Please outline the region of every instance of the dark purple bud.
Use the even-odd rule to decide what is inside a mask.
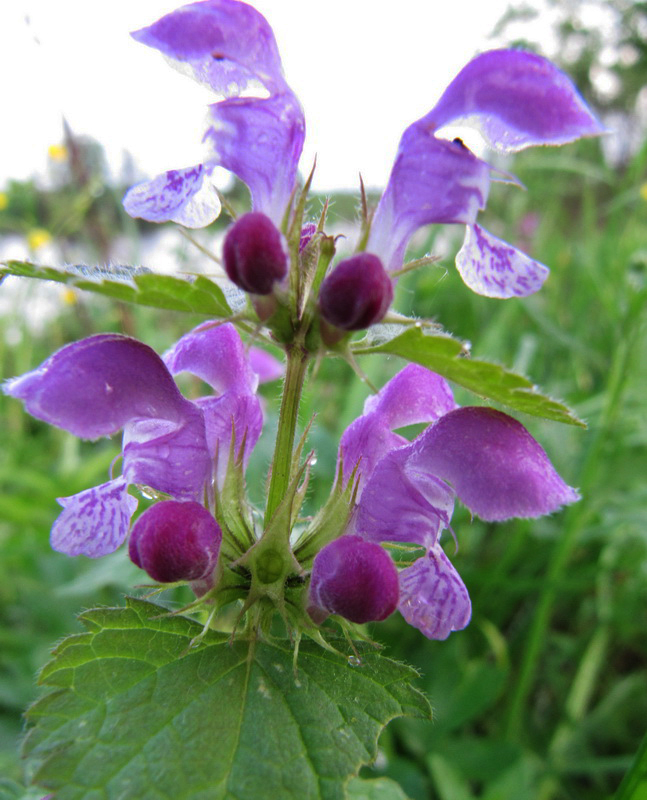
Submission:
[[[216,565],[222,537],[221,529],[208,510],[196,502],[181,502],[169,500],[156,503],[142,514],[133,527],[129,542],[129,556],[136,565],[146,571],[154,580],[164,583],[183,580],[193,581],[207,577]]]
[[[393,298],[393,289],[390,277],[377,256],[367,253],[361,253],[341,262],[325,279],[320,289],[319,302],[322,315],[325,321],[338,328],[349,331],[363,329],[380,321],[388,310]]]
[[[311,616],[316,620],[321,620],[321,610],[340,615],[353,622],[360,623],[383,620],[396,609],[399,595],[398,572],[389,555],[380,545],[368,542],[357,536],[344,535],[324,547],[315,557],[312,570],[310,589]]]
[[[223,254],[225,268],[228,276],[237,286],[252,294],[266,295],[271,293],[275,282],[280,280],[287,274],[287,256],[283,246],[281,234],[269,217],[262,213],[250,212],[239,218],[229,230],[225,238]]]

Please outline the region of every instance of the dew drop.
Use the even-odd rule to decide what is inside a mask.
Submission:
[[[361,659],[356,656],[352,655],[348,657],[348,663],[350,666],[357,667],[362,665],[362,663]]]

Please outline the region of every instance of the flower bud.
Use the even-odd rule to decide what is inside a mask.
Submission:
[[[282,279],[287,274],[287,256],[283,246],[281,234],[269,217],[259,212],[250,212],[239,218],[228,231],[225,239],[223,252],[224,264],[228,277],[239,287],[252,294],[266,295],[272,292],[274,283]]]
[[[210,513],[202,506],[195,502],[161,501],[150,507],[138,519],[132,529],[129,542],[129,556],[136,565],[144,570],[155,580],[162,583],[184,580],[192,581],[204,578],[209,575],[216,565],[222,537],[221,529]]]
[[[324,547],[314,559],[310,587],[310,614],[317,622],[322,619],[321,611],[337,614],[353,622],[360,623],[383,620],[396,609],[399,595],[398,572],[389,555],[380,545],[368,542],[356,535],[344,535]]]
[[[325,321],[338,328],[349,331],[363,329],[380,321],[386,313],[393,299],[393,289],[391,280],[378,257],[369,253],[360,253],[350,258],[343,260],[324,280],[320,289],[319,302],[322,315]]]

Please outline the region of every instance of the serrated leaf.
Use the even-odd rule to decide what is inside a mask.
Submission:
[[[26,262],[10,261],[0,267],[0,276],[11,275],[54,281],[125,302],[171,310],[203,314],[218,317],[229,317],[232,313],[221,287],[202,275],[191,279],[153,273],[144,269],[122,266],[100,267],[72,266],[62,269],[39,266]]]
[[[566,405],[543,394],[526,378],[500,365],[482,360],[470,358],[464,344],[450,335],[431,334],[416,326],[410,327],[403,332],[401,326],[396,327],[397,334],[391,338],[383,338],[375,343],[360,342],[355,354],[385,353],[398,356],[426,367],[482,397],[493,400],[518,411],[558,422],[587,427]]]
[[[190,640],[202,631],[199,624],[184,617],[156,617],[163,609],[146,601],[129,599],[126,609],[95,609],[80,616],[89,631],[64,640],[42,673],[41,681],[54,689],[28,710],[29,731],[24,748],[33,782],[56,793],[57,800],[116,800],[122,798],[193,800],[255,800],[275,797],[284,800],[344,800],[346,780],[375,755],[378,735],[389,719],[404,715],[430,717],[428,701],[410,685],[417,673],[371,651],[362,655],[363,666],[355,667],[312,643],[302,642],[295,679],[292,648],[287,642],[257,643],[251,653],[249,641],[229,642],[213,631],[185,655]]]
[[[410,800],[399,785],[389,778],[382,778],[366,780],[358,778],[354,778],[349,783],[347,790],[347,800]]]

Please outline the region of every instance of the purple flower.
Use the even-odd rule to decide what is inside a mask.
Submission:
[[[150,347],[134,339],[116,334],[102,334],[65,346],[33,371],[4,383],[4,392],[24,402],[27,411],[36,417],[88,440],[112,435],[123,428],[123,463],[121,476],[70,497],[58,498],[64,510],[55,522],[50,536],[53,548],[69,555],[101,556],[116,550],[126,537],[137,502],[127,491],[132,484],[148,487],[180,501],[203,501],[205,489],[212,483],[222,486],[228,462],[233,431],[235,452],[244,447],[243,460],[246,464],[263,426],[260,404],[255,392],[258,380],[234,325],[207,322],[182,337],[161,359]],[[186,370],[212,386],[214,394],[191,401],[182,396],[172,377]],[[269,378],[268,355],[256,358]]]
[[[604,132],[568,77],[543,57],[519,50],[494,50],[479,55],[462,69],[430,112],[404,131],[389,181],[375,213],[366,250],[379,257],[390,272],[400,268],[408,241],[417,228],[430,223],[466,224],[465,241],[455,261],[465,283],[479,294],[501,298],[529,295],[541,288],[549,269],[476,225],[477,212],[485,207],[490,187],[492,167],[477,157],[458,139],[451,141],[438,137],[439,130],[452,122],[475,126],[494,150],[511,153],[533,145],[558,145]],[[168,172],[130,190],[123,201],[129,214],[153,221],[173,220],[192,227],[203,227],[217,216],[221,207],[211,177],[217,164],[235,173],[251,190],[253,210],[268,215],[277,226],[284,215],[294,188],[305,132],[302,108],[284,78],[274,36],[266,20],[251,7],[236,0],[207,0],[180,8],[133,35],[135,39],[160,51],[173,65],[227,99],[211,104],[203,141],[208,150],[202,164]],[[240,96],[243,91],[255,96]]]
[[[366,401],[365,413],[349,426],[341,438],[339,453],[346,480],[356,468],[359,482],[358,498],[350,530],[342,537],[350,548],[357,537],[370,543],[396,542],[411,543],[424,547],[427,554],[399,573],[399,609],[407,621],[430,638],[443,639],[468,624],[472,612],[468,592],[440,545],[440,533],[449,526],[456,497],[483,520],[496,521],[519,517],[528,518],[547,514],[578,499],[578,493],[562,481],[539,444],[520,423],[504,413],[485,407],[457,407],[448,384],[439,376],[417,365],[408,365],[375,396]],[[432,422],[427,429],[410,443],[392,430],[416,422]]]
[[[515,152],[530,146],[564,144],[582,137],[600,135],[604,130],[583,101],[569,78],[547,60],[535,54],[518,50],[496,50],[481,54],[464,67],[428,114],[415,122],[404,131],[388,184],[375,213],[367,248],[381,256],[388,269],[399,269],[408,240],[417,229],[429,223],[461,223],[467,225],[465,241],[455,261],[465,283],[478,294],[501,298],[529,295],[539,289],[548,275],[547,268],[493,236],[476,224],[477,212],[485,207],[490,187],[490,166],[472,154],[460,140],[448,141],[437,136],[438,130],[449,124],[468,124],[478,129],[490,147],[499,152]]]
[[[158,50],[181,72],[189,75],[225,99],[209,106],[207,124],[202,137],[206,150],[204,163],[170,171],[131,189],[123,200],[129,215],[155,222],[172,220],[189,227],[204,227],[219,215],[220,204],[212,177],[215,166],[225,167],[247,184],[251,192],[254,211],[266,214],[279,225],[295,185],[298,163],[305,135],[303,112],[296,97],[284,79],[279,55],[273,33],[263,16],[250,6],[235,0],[207,0],[182,7],[163,17],[155,23],[132,34],[136,40]],[[242,97],[243,92],[256,95]]]

